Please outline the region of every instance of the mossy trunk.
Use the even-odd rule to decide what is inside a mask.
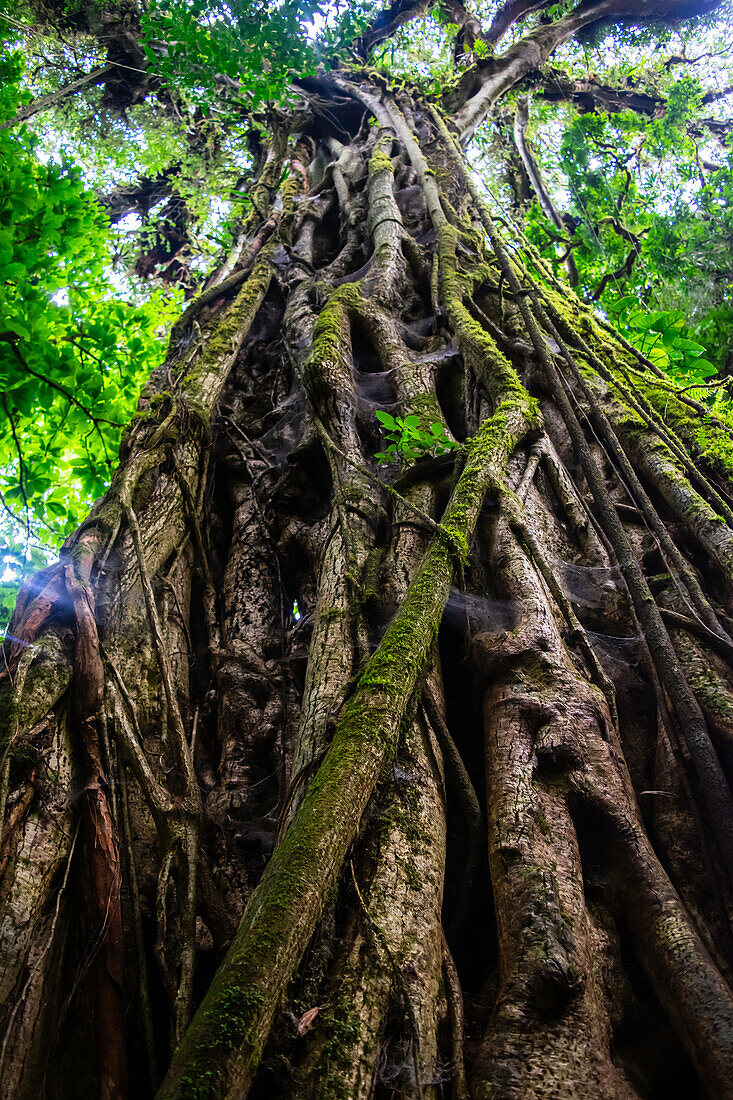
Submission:
[[[449,123],[361,72],[315,80],[294,120],[268,135],[253,211],[220,270],[175,327],[165,361],[144,392],[111,488],[53,565],[22,592],[5,647],[0,916],[0,1073],[3,1097],[320,1098],[733,1098],[732,889],[733,779],[733,502],[731,429],[708,418],[595,318],[485,204],[467,171]],[[440,440],[409,464],[378,467],[379,410],[418,418]]]

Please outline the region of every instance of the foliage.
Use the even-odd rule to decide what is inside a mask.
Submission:
[[[458,443],[448,437],[442,424],[438,422],[431,423],[428,428],[422,427],[420,417],[414,414],[403,417],[395,417],[382,410],[377,410],[376,416],[383,428],[388,444],[384,451],[376,452],[375,457],[382,466],[396,461],[407,467],[422,457],[442,455],[460,447]]]
[[[675,381],[685,385],[702,383],[716,373],[715,368],[706,357],[706,347],[691,339],[685,321],[685,314],[680,311],[655,311],[650,313],[639,308],[638,298],[628,294],[608,307],[618,328],[627,333],[635,344],[648,358],[672,377]]]
[[[508,198],[529,237],[562,278],[565,274],[564,257],[570,248],[578,274],[580,294],[595,299],[630,339],[643,330],[641,318],[615,306],[620,298],[633,297],[635,314],[644,309],[650,319],[661,313],[685,316],[685,333],[678,335],[704,345],[707,359],[718,371],[725,368],[733,341],[733,149],[726,92],[732,85],[729,48],[710,31],[698,28],[699,41],[680,31],[653,29],[655,52],[648,49],[651,27],[642,31],[606,31],[594,50],[587,40],[582,48],[573,46],[554,59],[551,73],[531,101],[529,142],[546,186],[566,224],[562,232],[551,224],[535,199],[522,203],[515,192]],[[513,109],[505,115],[491,141],[483,136],[484,146],[505,157],[512,146]],[[549,101],[561,93],[561,81],[578,81],[589,92],[577,105]],[[614,108],[595,98],[593,88],[617,90],[622,98]],[[636,108],[622,109],[624,94],[636,99]]]
[[[278,2],[251,0],[231,7],[216,0],[153,0],[142,18],[149,60],[169,86],[183,88],[200,103],[210,106],[228,87],[231,98],[253,110],[265,103],[280,103],[287,95],[288,82],[293,74],[303,77],[314,73],[320,60],[330,65],[365,24],[368,10],[363,4],[338,2],[323,10],[323,6],[308,0],[282,0]],[[321,49],[316,51],[313,39],[314,20],[319,22]]]
[[[354,59],[353,42],[381,6],[369,0],[320,6],[312,0],[247,0],[230,7],[216,0],[152,0],[143,11],[141,29],[154,79],[142,102],[133,96],[123,110],[114,110],[94,86],[29,125],[0,133],[0,382],[5,393],[0,415],[6,426],[0,446],[0,556],[14,578],[41,547],[56,547],[106,485],[121,426],[131,414],[140,384],[160,357],[165,328],[175,309],[175,296],[120,274],[155,240],[160,204],[110,227],[88,191],[104,192],[170,171],[186,209],[191,286],[231,244],[247,211],[262,132],[278,109],[295,103],[293,80]],[[551,70],[570,79],[589,79],[656,98],[665,105],[650,113],[559,105],[533,92],[531,138],[538,163],[569,227],[563,242],[535,202],[512,212],[562,277],[562,253],[571,242],[582,294],[597,297],[602,311],[674,378],[692,385],[725,368],[733,336],[733,154],[728,130],[707,128],[704,118],[726,116],[703,92],[731,84],[724,21],[719,32],[699,20],[697,29],[601,24],[555,53]],[[0,117],[10,118],[25,98],[57,90],[69,77],[105,60],[108,40],[96,37],[88,10],[74,0],[62,36],[52,43],[53,11],[8,2],[1,7],[14,27],[37,21],[43,33],[19,34],[29,65],[8,49],[1,64]],[[447,100],[463,78],[453,63],[457,27],[450,5],[432,5],[378,46],[372,58],[392,81],[418,83],[423,94]],[[455,446],[436,425],[381,419],[388,441],[378,460],[405,462]],[[489,124],[477,135],[476,148],[491,157],[499,186],[513,113],[502,100],[502,141]],[[513,26],[496,52],[541,22],[561,18],[574,4],[563,0]],[[602,282],[629,259],[633,239],[639,246],[628,272]],[[474,10],[485,26],[497,7],[478,2]],[[667,66],[668,55],[684,57],[684,64]]]
[[[123,301],[110,273],[109,227],[104,215],[80,182],[80,172],[65,155],[56,161],[39,159],[36,140],[22,127],[0,132],[0,417],[5,425],[0,436],[0,558],[5,589],[29,567],[37,567],[42,558],[40,547],[54,548],[79,523],[93,499],[103,493],[114,465],[121,430],[132,414],[140,387],[161,354],[161,324],[172,309],[158,290],[143,306]],[[22,60],[8,50],[0,61],[0,119],[13,116],[22,99],[18,84]]]

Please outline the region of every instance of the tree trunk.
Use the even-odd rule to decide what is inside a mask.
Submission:
[[[166,360],[147,385],[110,490],[66,546],[61,563],[38,574],[21,594],[5,648],[0,910],[3,1096],[331,1098],[733,1097],[732,939],[733,773],[733,494],[726,466],[700,455],[726,453],[732,441],[551,275],[527,243],[507,236],[476,190],[451,129],[410,95],[342,73],[310,81],[301,105],[270,131],[252,212],[232,254],[174,328]],[[377,468],[378,409],[439,427],[443,443],[408,465]]]

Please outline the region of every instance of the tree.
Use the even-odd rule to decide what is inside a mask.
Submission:
[[[646,310],[616,291],[604,312],[568,289],[557,235],[572,246],[580,291],[597,288],[599,219],[614,218],[616,238],[641,254],[641,229],[624,225],[622,205],[586,218],[559,209],[527,131],[530,106],[521,98],[517,125],[487,138],[484,121],[543,84],[563,44],[629,21],[658,28],[694,13],[674,0],[584,0],[575,7],[506,3],[488,22],[451,0],[437,7],[403,1],[326,15],[320,39],[304,36],[315,6],[191,7],[33,10],[42,28],[99,42],[89,80],[47,92],[67,108],[99,85],[107,110],[149,106],[153,117],[185,119],[185,154],[103,200],[111,215],[169,204],[142,246],[147,274],[177,261],[190,288],[191,180],[210,186],[237,126],[248,128],[252,163],[234,187],[247,196],[227,250],[172,327],[167,352],[146,383],[108,488],[53,561],[23,584],[5,640],[2,680],[2,1075],[5,1096],[316,1097],[733,1097],[732,897],[733,857],[732,421],[725,390],[707,390],[704,349],[672,309]],[[577,76],[553,79],[551,96],[649,115],[645,89]],[[473,134],[526,189],[515,210],[529,235],[503,212],[465,157]],[[4,363],[30,372],[23,320],[2,333]],[[569,114],[565,125],[598,138],[614,118]],[[10,390],[6,409],[21,483],[26,468]],[[417,19],[439,59],[425,76]],[[660,85],[656,116],[680,93]],[[573,203],[588,183],[576,157]],[[49,378],[63,378],[64,362],[45,360]],[[457,74],[448,82],[439,67],[451,55]]]

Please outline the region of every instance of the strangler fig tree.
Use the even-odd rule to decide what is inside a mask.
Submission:
[[[36,275],[6,257],[8,324],[0,324],[4,483],[12,488],[3,521],[46,564],[23,582],[6,634],[0,671],[0,1078],[4,1097],[205,1099],[468,1098],[733,1098],[733,418],[725,383],[729,228],[721,197],[729,186],[729,129],[721,87],[727,12],[665,0],[582,0],[578,5],[411,3],[321,9],[312,4],[87,6],[3,8],[8,46],[19,47],[37,94],[6,108],[0,150],[23,149],[30,214],[5,218],[10,246],[54,259]],[[120,310],[68,260],[66,292],[59,289],[65,208],[44,220],[39,162],[60,134],[81,146],[82,120],[94,128],[98,160],[67,194],[81,235],[127,224],[131,236],[117,239]],[[45,551],[84,495],[61,517],[57,480],[89,462],[104,490],[54,558]],[[710,256],[693,292],[682,260],[662,269],[661,223]],[[186,298],[165,339],[140,300],[155,283]],[[669,183],[689,141],[687,210]],[[151,365],[131,422],[120,430],[142,363]],[[616,163],[603,196],[592,144]],[[590,74],[579,63],[601,42],[611,62]],[[622,127],[643,144],[629,152],[606,141]],[[545,120],[563,155],[553,168],[541,131]],[[646,188],[649,226],[626,201]],[[119,441],[119,461],[105,474],[101,449]]]

